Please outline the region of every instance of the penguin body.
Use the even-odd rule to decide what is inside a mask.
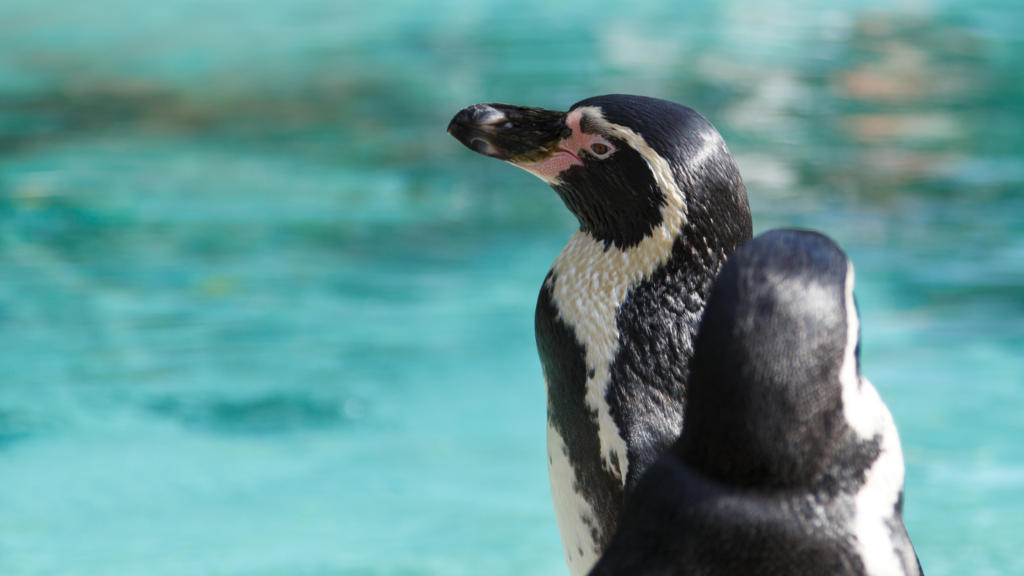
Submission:
[[[552,495],[566,559],[573,575],[586,574],[614,533],[624,499],[644,471],[676,440],[682,428],[688,368],[694,338],[713,279],[730,252],[751,237],[751,220],[745,189],[733,159],[717,131],[696,111],[667,101],[634,96],[614,95],[585,99],[565,113],[497,104],[482,104],[463,109],[452,122],[448,131],[471,149],[522,167],[551,184],[581,225],[555,261],[542,286],[536,310],[536,336],[548,397],[547,447]]]
[[[824,235],[806,231],[779,230],[765,233],[738,250],[722,270],[712,290],[695,344],[683,433],[669,451],[650,467],[631,493],[616,535],[591,575],[851,575],[920,575],[920,565],[901,518],[904,468],[899,440],[890,412],[859,369],[859,321],[853,294],[853,269],[842,250]]]

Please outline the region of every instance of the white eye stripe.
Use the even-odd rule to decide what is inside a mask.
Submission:
[[[667,161],[648,145],[644,139],[632,129],[609,122],[604,117],[600,108],[589,106],[575,109],[569,116],[576,115],[575,123],[578,127],[581,116],[586,115],[588,121],[599,130],[620,141],[624,142],[639,153],[648,164],[655,178],[665,194],[669,204],[666,208],[677,214],[666,214],[663,209],[663,218],[668,218],[665,223],[669,230],[678,230],[679,225],[685,221],[687,209],[685,196],[679,188],[677,184]]]

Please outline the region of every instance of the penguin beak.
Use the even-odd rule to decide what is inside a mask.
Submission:
[[[517,164],[528,164],[543,161],[556,152],[560,141],[571,134],[565,123],[566,113],[537,108],[533,108],[494,103],[473,105],[462,109],[450,122],[447,132],[473,151],[488,156]]]

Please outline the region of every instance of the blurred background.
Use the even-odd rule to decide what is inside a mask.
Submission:
[[[727,140],[746,180],[757,232],[780,226],[812,227],[838,239],[854,261],[863,327],[862,366],[895,415],[907,464],[905,522],[928,575],[1024,573],[1024,6],[1016,0],[805,1],[721,0],[614,2],[347,0],[3,0],[0,4],[0,575],[565,575],[550,499],[544,453],[545,401],[532,330],[534,300],[546,270],[577,225],[550,188],[524,172],[472,153],[444,133],[449,119],[464,105],[493,100],[563,110],[587,96],[617,92],[657,96],[689,105],[710,118]]]

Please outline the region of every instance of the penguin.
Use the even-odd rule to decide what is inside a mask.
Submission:
[[[535,332],[547,396],[547,451],[552,498],[567,563],[573,576],[587,574],[613,536],[625,498],[645,470],[674,442],[682,429],[692,343],[714,278],[726,258],[753,235],[746,190],[734,160],[721,136],[703,116],[688,107],[655,98],[618,94],[587,98],[565,112],[493,103],[466,107],[453,118],[447,131],[470,149],[525,169],[550,184],[580,225],[554,262],[541,287],[535,314]]]
[[[920,576],[921,566],[902,520],[904,469],[901,447],[892,416],[871,383],[861,375],[859,364],[859,320],[853,292],[855,270],[843,251],[828,237],[811,231],[777,230],[762,234],[736,251],[721,271],[710,295],[694,348],[683,432],[668,452],[652,465],[630,494],[617,532],[591,576],[641,575],[878,576],[885,575]]]

